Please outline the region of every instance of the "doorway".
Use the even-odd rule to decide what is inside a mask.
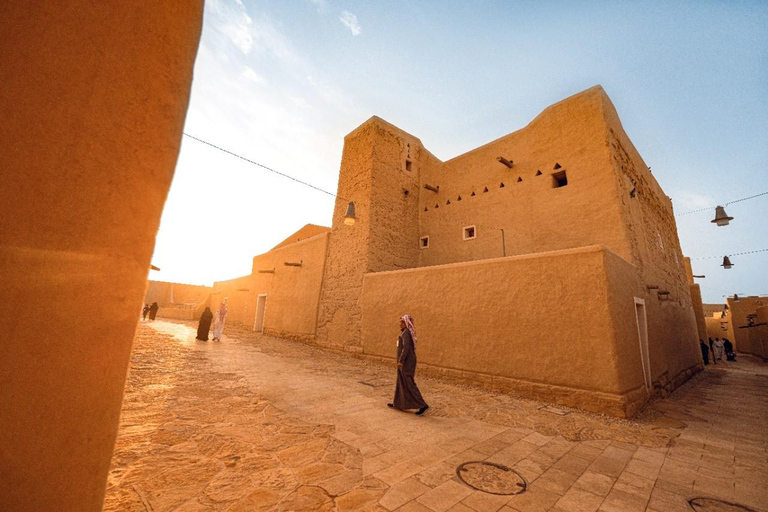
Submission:
[[[253,330],[259,332],[263,332],[265,313],[266,308],[267,294],[259,294],[257,298],[256,312]]]
[[[636,318],[638,330],[640,353],[646,390],[650,393],[652,385],[651,367],[650,366],[647,324],[646,307],[644,299],[634,298]]]

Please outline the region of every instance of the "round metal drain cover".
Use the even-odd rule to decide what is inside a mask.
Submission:
[[[490,494],[503,495],[514,495],[524,493],[527,489],[527,483],[523,476],[512,469],[500,464],[482,461],[473,461],[463,463],[457,467],[456,473],[459,479],[467,485],[473,488]]]
[[[712,498],[705,498],[699,497],[688,500],[688,502],[690,507],[697,512],[755,512],[754,510],[742,505],[721,500]]]

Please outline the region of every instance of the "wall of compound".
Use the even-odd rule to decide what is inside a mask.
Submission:
[[[260,295],[266,295],[266,303],[263,328],[264,333],[306,342],[315,341],[319,299],[325,264],[329,235],[327,231],[278,248],[254,258],[249,309],[246,324],[253,329]]]
[[[422,188],[419,207],[420,219],[419,236],[429,236],[429,247],[419,251],[419,265],[424,266],[516,255],[602,244],[629,260],[630,249],[622,219],[606,135],[604,92],[597,86],[547,108],[525,128],[445,162],[433,161],[422,169],[421,184],[440,187],[437,193]],[[465,239],[464,227],[475,226],[475,239]],[[511,169],[496,160],[503,157],[513,162]],[[554,176],[564,177],[567,184],[559,183]]]
[[[749,325],[749,315],[756,315],[758,308],[768,305],[768,297],[748,296],[750,297],[740,297],[738,301],[731,297],[727,299],[729,309],[729,313],[733,338],[731,340],[734,344],[736,350],[740,352],[751,353],[757,355],[756,347],[753,347],[750,339],[749,332],[745,327]],[[756,318],[751,323],[757,323]]]
[[[333,225],[328,244],[327,260],[320,299],[320,308],[317,320],[318,343],[340,349],[356,352],[360,351],[362,314],[359,301],[365,272],[410,268],[418,264],[418,248],[414,241],[418,239],[418,218],[419,176],[420,168],[433,158],[421,145],[417,139],[375,116],[349,134],[345,140]],[[353,226],[344,225],[343,218],[349,201],[355,201],[357,220]]]
[[[399,316],[407,313],[414,316],[419,339],[417,346],[420,372],[594,411],[621,416],[632,416],[647,399],[644,383],[636,321],[625,314],[634,315],[634,296],[642,292],[633,267],[603,247],[593,247],[389,272],[370,273],[365,276],[363,295],[363,353],[372,358],[392,359],[394,355]],[[585,305],[589,308],[588,319],[584,314]]]
[[[213,288],[208,286],[183,284],[149,280],[146,295],[145,293],[144,303],[148,303],[157,302],[161,305],[168,304],[187,304],[200,303],[206,301]]]

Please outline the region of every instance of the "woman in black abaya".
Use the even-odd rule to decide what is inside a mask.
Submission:
[[[213,313],[211,311],[209,307],[206,307],[200,318],[197,333],[196,339],[204,341],[208,341],[208,335],[213,317]]]

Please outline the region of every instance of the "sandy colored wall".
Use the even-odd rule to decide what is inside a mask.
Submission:
[[[748,325],[747,315],[756,314],[758,308],[768,305],[768,297],[748,296],[750,297],[740,297],[738,301],[731,297],[727,298],[730,314],[733,339],[731,340],[734,344],[737,351],[742,352],[756,354],[756,348],[752,346],[750,338],[747,329],[740,328]]]
[[[548,107],[525,128],[443,163],[438,161],[424,167],[420,183],[441,186],[438,194],[422,189],[420,196],[420,236],[430,236],[430,247],[420,251],[420,266],[502,257],[501,227],[505,229],[506,255],[516,255],[602,244],[628,259],[631,255],[616,195],[616,185],[608,147],[605,114],[607,98],[601,87],[595,87]],[[552,173],[565,171],[569,184],[560,188],[553,188]],[[476,225],[477,237],[473,240],[463,240],[463,226]],[[511,170],[497,161],[498,155],[514,161]]]
[[[202,1],[158,2],[154,3],[71,1],[65,3],[9,1],[0,2],[0,112],[1,168],[0,237],[0,320],[11,343],[4,343],[0,374],[0,511],[100,511],[117,430],[130,354],[161,214],[176,164],[190,90],[194,60],[202,23]]]
[[[708,331],[704,315],[700,286],[698,284],[690,285],[690,290],[691,302],[696,321],[697,331],[698,337],[705,340],[708,336]]]
[[[729,324],[728,317],[722,318],[718,315],[714,316],[709,316],[705,318],[707,332],[706,337],[701,338],[706,342],[708,342],[708,337],[713,339],[717,338],[729,338]]]
[[[425,160],[431,158],[417,139],[380,119],[374,117],[345,137],[333,225],[328,244],[327,261],[320,299],[320,309],[317,319],[318,341],[324,345],[351,351],[359,351],[361,344],[361,312],[359,300],[365,272],[416,267],[418,260],[418,218],[419,170]],[[357,220],[354,226],[346,226],[342,220],[349,201],[355,201]],[[409,144],[413,170],[407,172],[404,167]]]
[[[757,317],[755,322],[756,326],[752,330],[750,337],[756,350],[756,354],[766,360],[768,360],[768,306],[763,306],[756,309]]]
[[[286,338],[309,342],[315,341],[318,305],[329,235],[327,231],[314,236],[276,249],[254,258],[251,304],[253,309],[248,316],[251,328],[255,319],[256,295],[267,294],[264,324],[264,332]],[[302,262],[302,267],[286,266],[286,262],[293,263]],[[259,270],[274,270],[274,273],[260,273]]]
[[[363,297],[364,355],[393,359],[400,315],[407,313],[414,316],[419,337],[417,348],[420,371],[591,410],[623,416],[634,414],[646,398],[633,300],[643,290],[634,276],[634,268],[602,246],[413,269],[396,272],[369,273],[365,277]],[[589,307],[589,320],[585,322],[584,307]]]
[[[212,287],[149,280],[146,295],[145,293],[144,303],[148,303],[157,302],[162,305],[171,303],[182,304],[200,303],[206,300],[209,294],[213,291]]]
[[[703,308],[705,316],[712,316],[713,314],[722,312],[724,310],[725,304],[707,304],[703,304]]]
[[[307,224],[278,244],[272,250],[286,246],[305,239],[311,238],[317,235],[327,233],[331,231],[331,229],[327,227],[311,224]]]
[[[253,323],[254,305],[254,296],[253,279],[251,275],[241,277],[225,281],[219,281],[214,283],[213,291],[210,295],[210,306],[212,311],[216,311],[225,297],[228,304],[227,323],[246,325],[250,327]],[[202,311],[197,314],[198,320]]]

